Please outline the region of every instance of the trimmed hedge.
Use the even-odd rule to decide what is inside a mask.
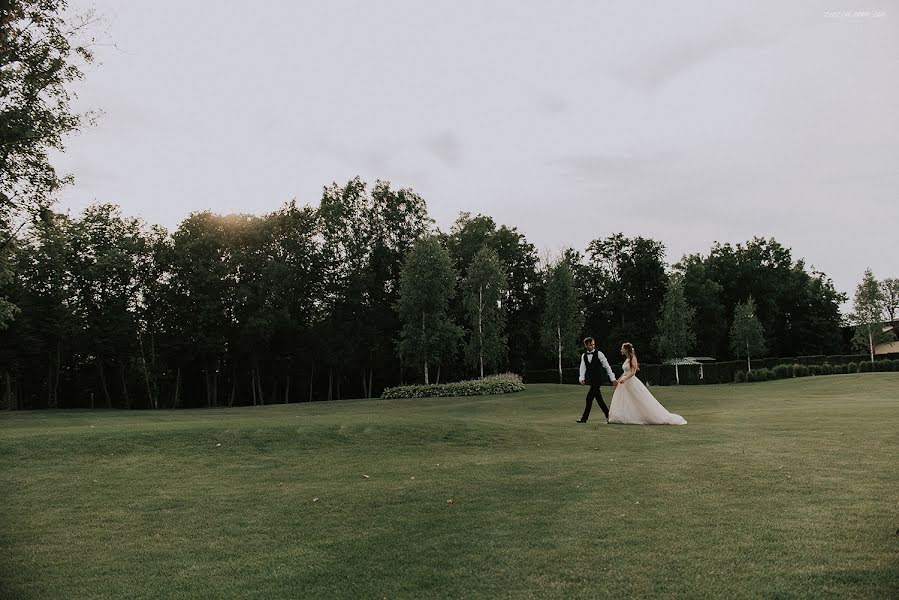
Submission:
[[[746,374],[746,382],[753,382],[766,381],[773,378],[773,372],[766,368],[757,368],[750,371]]]
[[[770,369],[762,368],[755,368],[749,373],[740,370],[735,373],[733,380],[736,383],[764,381],[768,379],[779,379],[797,377],[838,374],[845,374],[867,372],[880,372],[899,371],[899,360],[882,359],[873,361],[863,360],[858,363],[853,362],[836,364],[825,363],[821,364],[779,364]]]
[[[775,366],[772,371],[776,379],[793,378],[793,369],[791,365],[785,364]]]
[[[875,371],[880,372],[889,372],[895,370],[895,364],[899,361],[885,360],[879,360],[875,361],[873,366]]]
[[[767,370],[769,379],[879,371],[899,371],[899,359],[883,358],[875,360],[873,364],[863,355],[822,355],[795,357],[752,359],[752,372],[763,369]],[[699,384],[718,384],[761,380],[759,375],[749,376],[745,370],[746,360],[737,360],[693,365],[679,365],[680,383],[688,385]],[[673,385],[677,383],[674,364],[642,364],[638,376],[646,385]],[[559,383],[558,371],[554,369],[526,371],[523,379],[528,383]],[[577,384],[579,368],[564,368],[563,373],[563,384]],[[612,363],[612,369],[618,377],[621,373],[621,367]]]
[[[385,389],[381,397],[385,399],[470,396],[502,394],[523,391],[525,387],[520,376],[512,373],[488,376],[481,380],[474,380],[454,382],[442,384],[416,385],[399,386]]]
[[[825,361],[833,365],[840,364],[844,365],[853,362],[857,362],[865,359],[867,355],[862,354],[858,355],[839,355],[827,356]]]
[[[745,366],[745,361],[739,360],[734,361],[728,361],[712,363],[707,363],[702,365],[703,376],[702,383],[713,384],[730,383],[734,381],[736,373]]]

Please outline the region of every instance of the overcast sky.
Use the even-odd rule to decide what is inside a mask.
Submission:
[[[743,242],[754,236],[772,236],[832,278],[838,289],[851,294],[867,266],[880,278],[899,274],[899,6],[884,2],[742,2],[617,2],[452,0],[262,1],[254,3],[217,0],[69,1],[78,10],[95,7],[104,18],[98,57],[79,86],[77,107],[103,110],[97,126],[71,138],[57,165],[76,176],[76,184],[63,194],[62,207],[78,211],[94,201],[118,203],[127,213],[173,229],[192,210],[265,213],[292,199],[317,206],[322,186],[360,176],[370,183],[379,178],[421,193],[440,229],[448,229],[460,211],[491,215],[498,223],[516,227],[544,254],[619,232],[662,240],[672,264],[685,253],[707,253],[713,242]]]

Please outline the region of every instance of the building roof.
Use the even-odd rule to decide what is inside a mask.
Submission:
[[[673,359],[667,360],[662,364],[674,364],[683,365],[700,364],[710,362],[716,362],[716,359],[711,357],[683,357],[679,359]]]

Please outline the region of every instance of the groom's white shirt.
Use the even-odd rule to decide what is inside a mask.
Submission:
[[[597,351],[597,354],[602,366],[604,367],[609,377],[610,381],[615,381],[615,376],[605,356],[601,351]],[[593,353],[587,353],[585,358],[583,354],[580,363],[580,369],[579,380],[584,380],[587,367],[587,361],[592,363]]]

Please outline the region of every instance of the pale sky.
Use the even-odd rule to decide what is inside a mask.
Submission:
[[[491,215],[498,223],[516,227],[545,254],[570,246],[582,250],[591,240],[619,232],[663,241],[671,264],[685,253],[708,252],[713,242],[743,242],[757,235],[776,239],[832,278],[838,290],[851,294],[867,266],[880,278],[899,275],[899,5],[888,2],[688,2],[359,0],[349,1],[70,0],[74,10],[95,7],[104,18],[97,63],[88,68],[76,106],[105,112],[96,126],[69,139],[68,152],[55,160],[61,171],[74,173],[77,183],[62,194],[61,207],[78,212],[93,201],[118,203],[126,213],[174,229],[192,210],[265,213],[292,199],[317,206],[323,186],[359,175],[370,184],[379,178],[421,193],[440,229],[447,230],[460,211]]]

